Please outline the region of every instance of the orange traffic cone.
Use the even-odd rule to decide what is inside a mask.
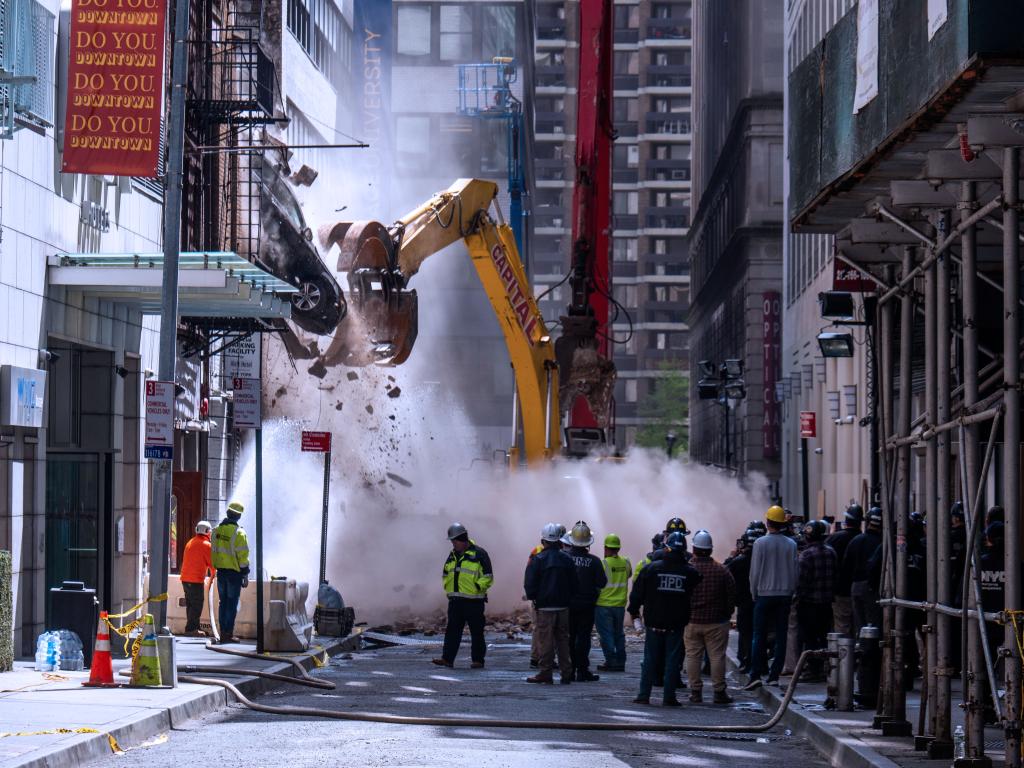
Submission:
[[[90,673],[90,678],[87,682],[83,682],[83,686],[94,687],[119,687],[113,676],[110,646],[109,630],[107,622],[108,612],[101,610],[97,631]]]

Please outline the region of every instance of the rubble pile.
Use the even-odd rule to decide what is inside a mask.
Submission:
[[[372,627],[369,631],[378,633],[405,636],[421,635],[428,637],[443,635],[446,624],[446,616],[443,611],[429,616],[408,617],[391,623]],[[530,611],[524,608],[510,613],[502,613],[487,617],[486,631],[503,634],[510,640],[519,640],[531,633],[533,626]]]

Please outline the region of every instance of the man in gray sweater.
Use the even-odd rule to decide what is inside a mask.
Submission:
[[[750,681],[744,690],[754,690],[760,687],[767,663],[767,645],[769,633],[774,632],[774,652],[767,680],[768,684],[777,683],[785,661],[789,612],[798,581],[797,544],[785,534],[786,518],[784,510],[778,506],[771,506],[767,512],[766,519],[769,534],[757,540],[753,547],[750,570],[750,589],[754,604],[753,613],[752,668]]]

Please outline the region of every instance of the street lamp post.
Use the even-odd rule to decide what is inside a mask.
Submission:
[[[721,363],[714,363],[708,360],[703,360],[698,362],[702,375],[698,383],[698,395],[700,399],[714,400],[723,406],[725,422],[725,460],[726,469],[732,470],[732,440],[730,418],[730,410],[734,408],[736,403],[744,399],[746,392],[743,378],[744,364],[741,359],[731,358]]]

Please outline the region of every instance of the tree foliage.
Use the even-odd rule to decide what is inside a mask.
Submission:
[[[689,412],[689,378],[677,367],[677,363],[666,361],[660,365],[661,376],[653,379],[653,391],[638,403],[638,414],[649,422],[638,429],[636,442],[638,446],[664,450],[666,446],[666,435],[673,431],[677,437],[673,455],[679,457],[685,455],[688,449],[688,439],[687,420]]]

